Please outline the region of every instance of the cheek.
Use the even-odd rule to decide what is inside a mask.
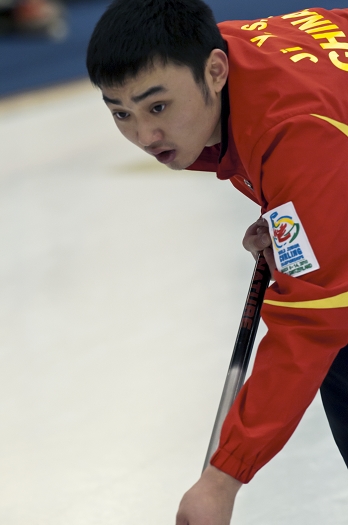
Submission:
[[[115,122],[116,126],[121,134],[128,140],[133,143],[136,144],[136,141],[135,134],[131,127],[129,126],[125,126],[121,124],[119,124],[116,120]]]
[[[177,129],[181,132],[187,136],[188,140],[193,141],[203,132],[206,125],[206,120],[209,116],[205,115],[206,111],[200,104],[193,102],[187,106],[186,111],[182,112],[177,122]]]

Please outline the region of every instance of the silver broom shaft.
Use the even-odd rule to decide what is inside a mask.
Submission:
[[[245,378],[252,351],[253,346],[260,319],[260,313],[265,292],[269,284],[270,279],[270,275],[268,267],[263,255],[259,255],[254,271],[247,297],[235,344],[228,370],[226,379],[213,429],[204,464],[203,471],[209,464],[211,458],[218,446],[222,426],[228,412],[244,383]]]

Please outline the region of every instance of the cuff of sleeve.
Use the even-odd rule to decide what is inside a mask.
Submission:
[[[222,448],[218,448],[212,457],[212,458],[210,463],[215,467],[236,479],[242,483],[247,484],[254,476],[258,470],[254,467],[246,464],[242,461],[232,455],[228,452]]]

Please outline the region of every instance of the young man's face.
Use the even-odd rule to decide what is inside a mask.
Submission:
[[[127,139],[172,169],[178,170],[186,168],[196,160],[205,146],[210,146],[220,142],[221,87],[216,88],[216,83],[211,75],[207,74],[207,88],[209,96],[205,96],[200,85],[196,82],[189,67],[170,64],[164,66],[157,63],[153,68],[140,72],[136,77],[129,80],[124,85],[108,88],[102,87],[103,98],[111,112],[118,128]]]

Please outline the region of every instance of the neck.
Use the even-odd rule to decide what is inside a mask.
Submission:
[[[216,125],[214,130],[209,140],[206,145],[207,146],[213,146],[220,143],[221,141],[221,111],[222,107],[221,94],[220,92],[217,102],[214,114],[214,116],[216,120]]]

